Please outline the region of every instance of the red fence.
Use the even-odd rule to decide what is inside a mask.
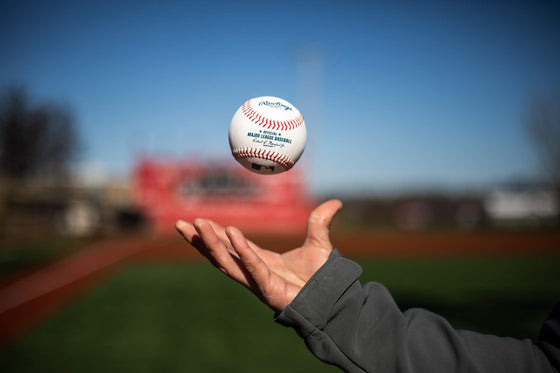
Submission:
[[[163,232],[173,229],[175,221],[179,219],[191,221],[198,217],[208,218],[224,225],[233,225],[245,231],[258,232],[297,232],[305,229],[307,217],[314,205],[308,195],[305,183],[298,169],[294,169],[279,175],[260,175],[254,174],[233,163],[207,163],[148,160],[143,160],[137,166],[134,173],[135,199],[157,231]]]

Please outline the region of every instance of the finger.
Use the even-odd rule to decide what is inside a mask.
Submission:
[[[189,223],[182,220],[176,221],[175,228],[183,238],[200,252],[204,255],[207,256],[208,249],[205,244],[202,240],[197,230],[194,225]]]
[[[228,237],[227,236],[225,232],[225,228],[219,224],[211,220],[205,219],[205,221],[209,223],[212,227],[216,234],[220,239],[226,247],[231,254],[236,255],[235,251],[232,247]]]
[[[192,224],[190,224],[182,220],[178,220],[175,225],[175,227],[179,234],[188,242],[192,245],[193,245],[193,238],[198,235],[198,233]]]
[[[231,255],[224,243],[218,236],[211,225],[206,221],[202,219],[195,219],[193,225],[199,235],[201,242],[199,242],[195,246],[210,262],[222,272],[230,277],[246,286],[250,286],[241,268],[239,261]]]
[[[259,291],[260,295],[264,295],[266,292],[266,285],[268,282],[270,276],[270,272],[268,267],[265,263],[251,248],[248,242],[241,231],[233,227],[226,228],[226,233],[233,247],[236,251],[244,268],[249,276],[249,281],[256,285]]]
[[[211,220],[206,220],[214,229],[219,237],[222,239],[228,248],[229,249],[231,249],[232,254],[235,254],[235,250],[231,247],[230,241],[223,227],[217,223]],[[250,240],[246,238],[245,239],[250,248],[257,253],[262,250],[261,248]]]
[[[342,202],[338,200],[329,200],[316,207],[311,213],[308,219],[307,230],[307,236],[304,244],[318,246],[328,250],[332,250],[332,246],[330,242],[329,235],[330,227],[335,215],[342,207]]]

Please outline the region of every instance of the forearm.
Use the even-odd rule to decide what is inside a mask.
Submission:
[[[377,283],[360,284],[358,278],[362,271],[357,264],[345,258],[335,251],[324,266],[317,272],[289,306],[276,317],[277,321],[288,326],[292,326],[305,341],[310,350],[321,360],[338,366],[348,372],[542,372],[553,372],[545,354],[528,340],[521,341],[510,338],[501,338],[453,329],[445,319],[433,313],[420,309],[412,309],[402,313],[385,287]]]

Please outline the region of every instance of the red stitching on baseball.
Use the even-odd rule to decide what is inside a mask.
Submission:
[[[278,163],[284,167],[287,170],[291,169],[294,165],[293,161],[287,157],[281,154],[275,152],[269,151],[265,151],[263,154],[263,149],[258,149],[258,150],[251,148],[240,148],[232,151],[232,155],[237,159],[252,158],[258,158],[273,161]]]
[[[242,111],[244,115],[256,124],[272,130],[291,130],[297,128],[305,121],[301,113],[294,119],[287,120],[283,121],[279,121],[271,120],[262,116],[251,106],[251,100],[247,100],[242,106]]]

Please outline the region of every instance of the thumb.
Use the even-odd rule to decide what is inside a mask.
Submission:
[[[338,200],[329,200],[316,207],[311,213],[308,219],[307,228],[307,236],[303,246],[312,245],[330,251],[332,250],[332,245],[329,238],[329,232],[331,223],[335,215],[342,207],[342,202]]]

